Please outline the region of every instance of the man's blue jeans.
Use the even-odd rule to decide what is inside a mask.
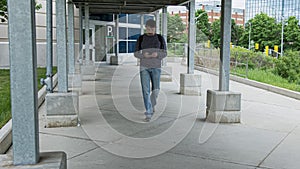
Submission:
[[[152,117],[153,113],[153,108],[156,104],[156,101],[159,93],[160,87],[160,81],[161,69],[159,68],[144,68],[140,70],[140,75],[142,90],[144,105],[146,109],[145,115],[148,117]],[[151,80],[152,88],[150,93],[150,91],[150,82]]]

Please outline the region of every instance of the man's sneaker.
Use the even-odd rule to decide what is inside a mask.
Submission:
[[[152,117],[147,117],[142,121],[146,122],[150,122],[151,118]]]

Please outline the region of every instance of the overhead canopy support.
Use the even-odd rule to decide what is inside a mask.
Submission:
[[[90,4],[90,13],[91,15],[104,14],[111,13],[115,14],[124,13],[130,14],[135,13],[148,13],[153,12],[164,7],[164,6],[173,5],[178,5],[188,1],[186,0],[151,0],[153,1],[145,0],[128,0],[130,1],[122,0],[73,0],[73,2],[76,6],[77,7],[86,3]]]
[[[37,95],[37,91],[36,70],[37,66],[36,45],[35,11],[34,10],[34,1],[30,0],[24,0],[20,1],[8,1],[9,23],[9,45],[10,67],[10,81],[14,83],[10,83],[11,91],[11,100],[13,144],[13,163],[17,165],[36,164],[39,159],[39,149],[38,118]]]
[[[222,0],[221,19],[221,48],[220,61],[219,88],[220,91],[229,91],[229,85],[230,67],[230,51],[231,31],[231,14],[232,4],[231,0]]]
[[[187,73],[190,74],[194,74],[194,53],[196,41],[195,33],[196,35],[195,22],[195,0],[191,0],[189,4],[189,21],[188,38],[188,68]]]

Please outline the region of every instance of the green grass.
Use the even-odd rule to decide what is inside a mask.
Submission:
[[[0,69],[0,111],[0,128],[2,128],[11,118],[11,113],[10,94],[10,74],[9,70]],[[40,84],[40,80],[41,78],[45,78],[46,70],[45,68],[39,68],[37,69],[38,81],[38,89],[42,89],[42,85]],[[57,70],[56,71],[56,67],[54,67],[53,71],[54,73],[52,74],[55,74]]]
[[[0,105],[0,128],[11,118],[11,114],[10,109],[11,111],[10,100],[10,89],[9,70],[2,70],[0,69]]]
[[[271,72],[273,71],[269,70],[265,70],[251,69],[249,70],[248,71],[248,79],[249,79],[264,83],[279,87],[295,91],[300,92],[300,85],[294,83],[290,83],[288,80],[281,77]],[[245,74],[245,69],[239,68],[234,71],[235,70],[231,70],[233,73],[233,71],[239,74]]]

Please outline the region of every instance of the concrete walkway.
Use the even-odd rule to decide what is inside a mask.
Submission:
[[[185,96],[179,95],[179,75],[186,72],[187,68],[177,63],[167,63],[173,67],[173,82],[161,82],[161,90],[158,103],[153,121],[146,123],[142,121],[144,117],[144,111],[139,80],[138,67],[136,63],[130,62],[119,66],[99,65],[96,75],[96,81],[84,81],[80,101],[80,114],[81,126],[66,128],[44,128],[45,106],[40,107],[40,151],[66,151],[68,161],[68,168],[73,169],[181,169],[250,169],[258,168],[291,169],[300,169],[300,101],[239,83],[230,81],[230,90],[242,93],[242,124],[219,124],[205,122],[206,89],[218,89],[218,77],[203,72],[195,71],[195,73],[202,75],[202,96]]]

